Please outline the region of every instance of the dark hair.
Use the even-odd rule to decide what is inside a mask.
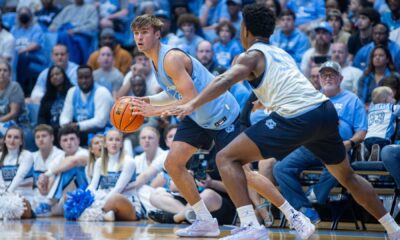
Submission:
[[[392,75],[382,78],[378,85],[381,86],[386,86],[391,88],[392,89],[396,89],[396,93],[394,97],[397,100],[395,101],[399,101],[400,99],[400,77],[397,75],[392,74]]]
[[[170,124],[166,126],[164,130],[163,135],[164,139],[168,138],[167,137],[168,132],[173,129],[177,128],[179,126],[176,124]]]
[[[91,66],[84,64],[80,65],[79,65],[77,69],[77,72],[79,72],[79,70],[84,69],[89,69],[92,74],[93,72],[93,70]]]
[[[2,166],[5,158],[6,157],[8,153],[8,149],[5,142],[5,138],[6,138],[9,131],[13,129],[19,131],[21,135],[21,139],[22,143],[19,149],[17,159],[17,163],[19,163],[19,159],[20,155],[23,150],[24,142],[24,134],[22,128],[19,127],[14,125],[14,126],[9,127],[6,131],[4,135],[4,138],[2,144],[1,142],[2,146],[1,147],[2,151],[0,159],[0,166]]]
[[[386,33],[389,37],[390,29],[389,27],[386,23],[382,22],[377,22],[377,23],[373,25],[373,29],[374,28],[379,25],[381,25],[385,27],[386,29]]]
[[[392,56],[389,50],[386,46],[382,45],[378,45],[374,47],[370,54],[368,67],[367,68],[364,73],[365,77],[366,76],[372,72],[375,72],[375,67],[373,64],[373,56],[375,52],[377,49],[381,49],[384,50],[385,53],[388,60],[387,67],[391,71],[395,71],[396,69],[393,62]]]
[[[200,22],[199,20],[195,15],[191,14],[181,14],[183,15],[179,16],[177,23],[177,24],[180,28],[184,23],[190,23],[194,24],[196,30],[198,30],[200,27]]]
[[[243,21],[247,29],[251,33],[255,36],[266,37],[270,37],[274,31],[275,25],[275,14],[270,9],[266,7],[262,4],[249,4],[244,7],[243,12]]]
[[[229,30],[229,31],[231,34],[231,39],[233,39],[234,38],[236,34],[236,30],[232,23],[226,20],[221,21],[217,26],[216,29],[216,34],[217,32],[218,36],[223,27],[227,26]]]
[[[297,19],[296,18],[296,16],[294,12],[289,9],[286,9],[285,11],[284,9],[280,15],[280,18],[284,16],[292,16],[293,20]]]
[[[54,65],[49,68],[46,81],[46,91],[44,96],[42,102],[52,102],[56,100],[58,95],[66,96],[66,95],[68,91],[72,86],[69,79],[64,70],[62,67]],[[59,91],[51,82],[51,73],[54,68],[55,70],[55,68],[59,69],[61,72],[63,76],[64,80]]]
[[[60,141],[61,137],[69,134],[75,134],[78,138],[78,139],[80,138],[79,131],[76,127],[73,127],[69,125],[67,125],[62,127],[61,127],[58,132],[58,142]]]
[[[359,11],[359,15],[361,15],[365,16],[370,19],[370,20],[372,24],[373,25],[380,22],[380,14],[376,10],[371,7],[364,7]]]

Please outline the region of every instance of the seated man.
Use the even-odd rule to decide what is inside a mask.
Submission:
[[[58,44],[53,47],[51,57],[52,61],[52,65],[59,66],[64,69],[70,81],[73,85],[77,85],[77,71],[78,65],[70,61],[69,60],[69,54],[68,50],[66,46],[61,44]],[[46,80],[48,76],[49,67],[40,73],[38,77],[35,85],[32,91],[30,98],[33,102],[39,104],[41,99],[44,95],[46,91]]]
[[[62,112],[60,116],[60,126],[68,124],[72,125],[80,130],[81,144],[83,145],[87,145],[88,135],[90,133],[96,133],[100,131],[104,131],[109,119],[109,113],[113,103],[113,99],[110,92],[105,88],[94,83],[93,75],[91,67],[83,65],[78,67],[77,73],[78,77],[78,86],[70,88],[67,94]]]
[[[340,65],[332,61],[328,61],[323,64],[320,69],[320,81],[323,93],[333,102],[339,117],[339,131],[345,147],[348,152],[357,144],[363,141],[367,130],[367,118],[363,103],[358,98],[356,95],[346,90],[342,90],[340,86],[342,79]],[[283,195],[294,208],[303,212],[314,223],[318,223],[320,220],[318,213],[312,208],[311,204],[302,190],[301,184],[299,180],[299,176],[303,170],[312,167],[321,167],[323,166],[319,159],[310,151],[304,147],[300,147],[286,157],[282,161],[278,161],[273,168],[273,174],[278,184]],[[315,186],[313,191],[320,203],[325,203],[331,189],[338,184],[336,179],[331,176],[328,171],[324,171],[320,178],[320,187]]]
[[[58,31],[58,38],[57,42],[66,45],[70,53],[71,61],[80,64],[85,63],[89,57],[90,42],[93,35],[97,30],[99,19],[95,6],[91,4],[87,4],[82,0],[74,0],[74,3],[67,6],[53,19],[53,21],[49,27],[50,32]]]
[[[66,190],[70,191],[74,188],[71,184],[73,180],[76,188],[86,188],[88,183],[84,167],[76,167],[69,169],[60,169],[59,166],[66,162],[75,161],[86,163],[89,157],[89,152],[85,149],[79,147],[79,133],[74,127],[64,127],[59,129],[59,142],[63,151],[53,146],[53,140],[54,138],[51,127],[47,125],[39,125],[35,130],[35,141],[39,149],[35,154],[34,161],[34,173],[36,186],[40,194],[36,196],[33,206],[34,212],[38,215],[62,215],[63,197]]]

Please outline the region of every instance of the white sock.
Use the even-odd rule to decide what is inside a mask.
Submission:
[[[287,220],[290,220],[291,219],[291,215],[292,215],[296,212],[297,212],[285,199],[285,202],[280,206],[279,207],[280,211],[284,214]]]
[[[249,226],[250,225],[254,227],[259,228],[261,227],[256,217],[254,209],[252,205],[247,205],[237,208],[237,211],[240,219],[241,227]]]
[[[193,205],[192,208],[196,214],[196,216],[197,220],[212,220],[213,218],[206,206],[203,200],[200,200],[200,201]]]
[[[378,220],[383,226],[389,235],[390,234],[399,231],[400,231],[400,227],[399,226],[395,221],[392,216],[388,213]]]

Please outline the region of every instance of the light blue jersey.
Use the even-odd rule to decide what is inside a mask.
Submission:
[[[188,116],[202,128],[208,129],[217,130],[223,129],[231,124],[235,121],[239,114],[240,109],[239,105],[231,93],[227,92],[215,99],[200,107]],[[158,71],[155,70],[153,65],[153,70],[155,71],[157,80],[163,90],[173,97],[178,100],[182,98],[181,94],[177,91],[172,79],[167,75],[164,69],[164,59],[167,53],[172,49],[181,51],[181,50],[165,45],[161,44],[157,66]],[[191,76],[194,85],[198,93],[200,93],[214,77],[198,60],[189,55],[188,55],[192,63],[192,72]]]
[[[380,103],[376,104],[370,104],[368,111],[368,130],[366,138],[376,137],[385,139],[389,140],[393,135],[395,131],[396,123],[396,117],[400,117],[400,105],[394,105],[390,103]]]

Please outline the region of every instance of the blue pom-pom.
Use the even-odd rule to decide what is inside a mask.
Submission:
[[[76,191],[67,193],[68,197],[64,204],[64,217],[68,220],[76,220],[79,218],[86,208],[90,207],[94,201],[94,196],[90,191],[90,190],[77,189]]]

